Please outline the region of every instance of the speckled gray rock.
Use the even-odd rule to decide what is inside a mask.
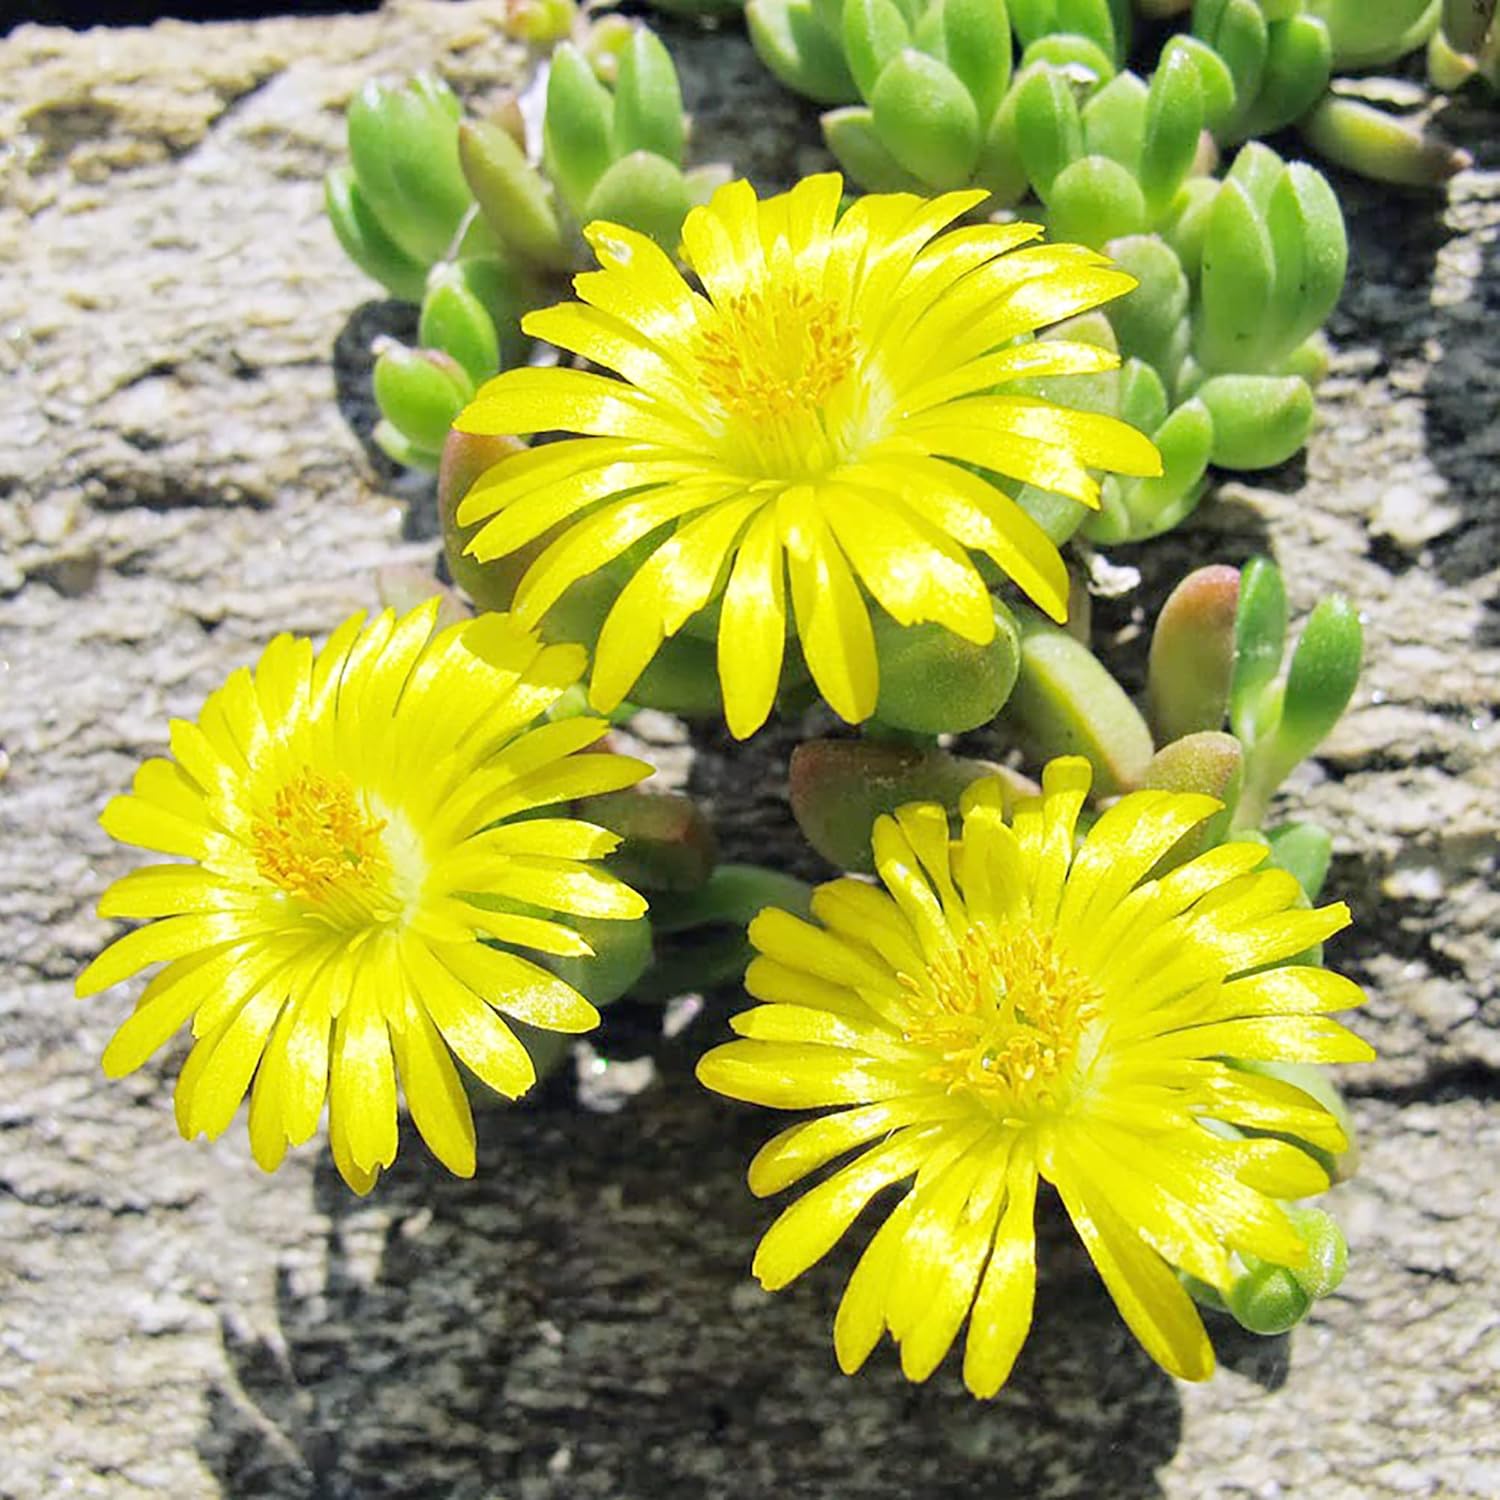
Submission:
[[[1208,1387],[1175,1386],[1131,1345],[1062,1223],[1047,1217],[1040,1323],[1009,1388],[981,1408],[947,1370],[924,1389],[906,1387],[886,1356],[853,1383],[835,1373],[828,1329],[846,1254],[773,1300],[747,1280],[751,1243],[769,1215],[742,1190],[741,1170],[768,1123],[702,1095],[689,1071],[717,1016],[668,1041],[645,1010],[614,1013],[604,1055],[654,1057],[658,1081],[609,1120],[583,1111],[563,1080],[523,1108],[483,1116],[477,1182],[447,1180],[413,1141],[372,1201],[352,1201],[314,1150],[264,1179],[237,1129],[215,1146],[180,1143],[169,1120],[174,1054],[120,1085],[103,1081],[96,1059],[126,1000],[73,1001],[70,977],[106,936],[92,899],[132,861],[96,829],[93,813],[204,693],[282,627],[319,633],[370,597],[376,564],[432,558],[428,512],[365,447],[362,346],[391,316],[342,260],[320,217],[319,176],[340,150],[340,107],[364,75],[432,63],[471,95],[518,77],[526,59],[498,35],[499,3],[394,4],[376,16],[74,35],[22,28],[0,52],[0,765],[0,913],[7,961],[0,993],[0,1495],[19,1497],[715,1497],[1364,1497],[1500,1494],[1500,1200],[1500,997],[1496,983],[1500,506],[1494,481],[1500,384],[1486,325],[1500,304],[1493,120],[1451,110],[1446,126],[1481,159],[1441,200],[1397,199],[1348,182],[1355,255],[1321,427],[1304,462],[1224,492],[1185,532],[1119,559],[1143,568],[1139,590],[1098,607],[1102,630],[1125,677],[1140,673],[1141,624],[1186,565],[1272,549],[1300,607],[1341,586],[1369,612],[1370,663],[1357,705],[1322,759],[1295,778],[1289,803],[1336,830],[1334,881],[1361,924],[1333,953],[1373,994],[1359,1025],[1383,1051],[1353,1082],[1366,1151],[1362,1176],[1337,1194],[1356,1257],[1346,1288],[1288,1341],[1221,1340],[1226,1370]],[[821,163],[812,115],[766,82],[740,38],[673,31],[705,157],[733,157],[766,185]],[[818,872],[791,835],[782,799],[785,735],[740,752],[700,733],[689,776],[722,816],[728,847]],[[662,756],[680,769],[684,750],[656,725]]]

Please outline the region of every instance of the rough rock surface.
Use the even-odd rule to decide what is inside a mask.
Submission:
[[[1383,1055],[1351,1081],[1366,1154],[1360,1178],[1337,1192],[1356,1258],[1345,1288],[1287,1341],[1221,1340],[1226,1371],[1204,1388],[1174,1385],[1133,1347],[1062,1225],[1048,1222],[1040,1324],[1002,1398],[978,1407],[947,1369],[925,1389],[905,1386],[887,1353],[853,1383],[835,1373],[828,1329],[845,1256],[773,1300],[748,1281],[749,1251],[769,1212],[744,1193],[740,1173],[766,1121],[709,1099],[691,1082],[690,1061],[722,1023],[715,1014],[668,1042],[645,1011],[616,1013],[605,1055],[654,1055],[658,1079],[611,1120],[583,1110],[566,1082],[482,1121],[478,1181],[449,1181],[412,1141],[373,1200],[354,1202],[312,1148],[268,1180],[252,1165],[239,1128],[213,1146],[179,1142],[169,1119],[173,1054],[123,1084],[106,1084],[96,1059],[126,1000],[73,1001],[70,977],[108,935],[91,904],[132,859],[97,830],[94,812],[202,695],[281,627],[319,633],[370,595],[375,564],[431,557],[429,514],[364,447],[361,346],[383,316],[321,222],[319,176],[340,151],[340,107],[366,74],[432,63],[469,93],[518,77],[526,59],[498,37],[496,3],[400,4],[372,16],[75,35],[23,27],[0,47],[0,766],[3,1093],[0,1097],[0,1493],[6,1496],[457,1497],[837,1496],[1360,1497],[1500,1494],[1500,1194],[1500,1019],[1495,872],[1500,785],[1500,502],[1495,498],[1499,186],[1492,119],[1455,107],[1443,123],[1481,158],[1441,199],[1402,199],[1347,182],[1355,252],[1320,429],[1306,458],[1253,487],[1235,483],[1175,538],[1139,550],[1140,590],[1099,610],[1127,672],[1138,670],[1140,624],[1187,564],[1270,548],[1285,565],[1297,606],[1342,586],[1369,612],[1370,663],[1355,710],[1288,800],[1337,830],[1336,886],[1360,922],[1332,955],[1371,988],[1361,1027]],[[811,115],[765,80],[740,38],[672,30],[706,156],[731,156],[766,185],[820,162]],[[723,739],[703,734],[689,776],[722,813],[730,847],[800,862],[781,798],[786,743],[769,737],[732,765]]]

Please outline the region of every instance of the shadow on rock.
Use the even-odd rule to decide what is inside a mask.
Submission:
[[[1458,587],[1492,574],[1500,551],[1500,504],[1496,500],[1495,473],[1500,460],[1500,432],[1493,418],[1500,405],[1500,374],[1493,357],[1493,328],[1500,311],[1500,246],[1492,235],[1474,235],[1475,247],[1481,259],[1471,282],[1471,296],[1434,307],[1440,357],[1432,367],[1425,391],[1426,448],[1448,485],[1440,505],[1450,523],[1429,542],[1436,570],[1445,583]],[[1445,112],[1444,125],[1448,135],[1473,153],[1479,168],[1494,171],[1500,151],[1494,139],[1492,113],[1463,100]],[[1487,595],[1477,645],[1500,646],[1500,592]],[[1461,230],[1483,200],[1456,203],[1450,215]]]
[[[1154,1476],[1180,1441],[1180,1406],[1174,1386],[1133,1343],[1055,1206],[1042,1214],[1039,1319],[1011,1382],[996,1401],[976,1404],[960,1387],[956,1354],[926,1387],[907,1385],[887,1342],[854,1381],[838,1374],[831,1350],[831,1318],[858,1244],[841,1249],[786,1293],[766,1296],[747,1277],[754,1242],[772,1215],[743,1188],[744,1165],[771,1125],[765,1113],[713,1100],[691,1080],[691,1060],[708,1040],[702,1023],[686,1041],[657,1042],[660,1081],[613,1119],[585,1113],[561,1083],[546,1087],[535,1104],[479,1116],[480,1177],[471,1183],[447,1178],[409,1137],[395,1169],[365,1204],[352,1199],[325,1162],[315,1190],[330,1227],[320,1286],[284,1269],[278,1279],[279,1330],[266,1341],[227,1321],[223,1335],[234,1384],[214,1390],[199,1452],[231,1500],[363,1500],[367,1497],[526,1497],[535,1500],[647,1497],[971,1497],[1099,1496],[1104,1500],[1148,1500],[1162,1494]]]

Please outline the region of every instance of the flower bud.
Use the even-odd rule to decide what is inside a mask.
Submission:
[[[1166,745],[1154,755],[1141,782],[1142,787],[1169,791],[1202,793],[1217,798],[1224,807],[1180,839],[1157,864],[1153,873],[1158,876],[1220,843],[1227,833],[1243,777],[1244,753],[1238,740],[1232,735],[1217,731],[1203,731],[1189,734]]]
[[[1307,1248],[1306,1259],[1302,1265],[1293,1269],[1292,1273],[1308,1296],[1315,1300],[1328,1296],[1342,1284],[1347,1270],[1348,1252],[1347,1243],[1336,1221],[1327,1212],[1314,1208],[1289,1208],[1287,1212]]]
[[[936,801],[956,814],[964,789],[975,781],[997,774],[1018,795],[1035,794],[1038,789],[1017,774],[991,762],[957,757],[940,750],[926,750],[869,740],[812,740],[799,745],[792,753],[789,772],[789,798],[795,821],[811,846],[837,868],[871,874],[874,869],[871,835],[875,818],[912,801]]]
[[[500,242],[522,260],[548,271],[562,271],[572,264],[572,254],[559,225],[547,184],[526,158],[521,146],[502,127],[483,121],[466,121],[459,127],[458,140],[463,172],[483,215]]]
[[[1358,612],[1344,596],[1332,596],[1317,603],[1291,656],[1281,708],[1281,718],[1274,732],[1274,755],[1289,769],[1316,749],[1338,721],[1353,695],[1362,662],[1363,634]]]
[[[877,131],[898,162],[932,189],[954,188],[968,183],[977,161],[981,135],[980,119],[973,100],[951,68],[933,58],[907,47],[884,67],[869,100]]]
[[[846,105],[857,101],[861,95],[848,71],[838,31],[823,22],[821,8],[806,0],[748,0],[744,13],[751,42],[762,63],[785,86],[823,105]]]
[[[411,302],[420,302],[425,286],[424,265],[405,251],[389,236],[365,198],[351,168],[339,167],[325,177],[325,206],[330,222],[345,253],[369,276],[382,284],[397,298]]]
[[[543,126],[544,157],[549,173],[577,218],[584,218],[583,204],[612,161],[611,142],[613,101],[576,46],[566,41],[555,50],[551,61]]]
[[[415,446],[433,456],[433,468],[454,418],[473,396],[474,386],[458,362],[449,355],[433,350],[412,350],[389,339],[383,342],[374,367],[373,382],[376,401],[384,417]]]
[[[718,860],[717,840],[711,825],[693,798],[679,793],[626,791],[591,798],[578,805],[577,815],[620,836],[622,843],[605,860],[606,867],[627,884],[648,893],[696,890],[706,883]]]
[[[1288,612],[1285,590],[1280,571],[1271,559],[1257,555],[1241,569],[1235,627],[1235,652],[1229,699],[1231,725],[1236,735],[1248,746],[1252,746],[1268,726],[1263,723],[1266,692],[1280,670],[1285,646]]]
[[[1246,1255],[1247,1269],[1236,1278],[1223,1297],[1229,1313],[1248,1331],[1263,1335],[1275,1335],[1287,1332],[1305,1317],[1312,1304],[1312,1298],[1304,1289],[1292,1271]]]
[[[874,719],[892,727],[921,734],[963,733],[990,722],[1002,708],[1014,684],[1019,664],[1019,630],[1009,611],[996,600],[994,606],[996,633],[987,645],[974,645],[933,622],[902,627],[882,611],[874,616],[875,643],[879,662],[879,692]]]
[[[1237,568],[1214,564],[1189,573],[1170,594],[1158,615],[1149,650],[1147,696],[1150,722],[1157,739],[1164,744],[1199,731],[1220,729],[1225,720],[1235,657],[1235,635],[1240,579]]]
[[[614,92],[614,109],[611,142],[614,154],[619,158],[638,151],[651,152],[680,169],[684,142],[684,120],[681,95],[676,71],[667,49],[650,29],[639,25],[633,28],[620,58],[618,76]]]
[[[1306,382],[1298,377],[1224,374],[1205,381],[1196,394],[1212,416],[1214,431],[1212,461],[1222,467],[1245,470],[1271,468],[1287,460],[1305,444],[1315,421],[1315,407],[1312,393]]]
[[[601,219],[621,224],[649,236],[671,254],[680,242],[682,223],[692,206],[682,172],[663,156],[639,150],[617,159],[599,178],[583,206],[584,222]]]
[[[1094,766],[1096,794],[1104,797],[1138,786],[1149,764],[1154,749],[1147,725],[1124,691],[1093,654],[1064,630],[1028,620],[1023,626],[1020,668],[1009,706],[1010,716],[1039,760],[1067,754],[1085,754]]]
[[[1470,154],[1427,134],[1403,120],[1357,100],[1329,94],[1298,123],[1303,136],[1322,155],[1341,166],[1388,184],[1434,189],[1473,163]]]

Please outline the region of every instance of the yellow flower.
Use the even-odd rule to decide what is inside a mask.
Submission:
[[[307,638],[276,637],[253,670],[241,669],[207,699],[197,722],[172,721],[171,754],[142,764],[131,794],[110,801],[100,822],[115,839],[192,861],[142,867],[111,885],[100,899],[100,916],[156,919],[112,943],[77,979],[78,994],[91,995],[163,962],[103,1056],[108,1076],[130,1073],[191,1017],[195,1043],[176,1082],[176,1119],[184,1137],[221,1135],[250,1089],[249,1131],[254,1158],[268,1171],[315,1131],[327,1095],[331,1146],[340,1172],[355,1192],[367,1192],[397,1152],[397,1078],[419,1133],[451,1172],[473,1175],[475,1127],[453,1054],[490,1087],[515,1098],[535,1081],[532,1060],[497,1011],[550,1031],[581,1032],[598,1023],[594,1006],[543,968],[486,940],[564,955],[588,954],[588,945],[553,913],[622,919],[640,916],[645,901],[590,862],[614,848],[614,835],[574,818],[530,817],[537,808],[634,784],[650,767],[615,755],[574,753],[596,742],[608,726],[582,718],[529,727],[583,672],[581,648],[547,647],[502,614],[434,632],[436,600],[403,617],[348,618],[317,655]]]
[[[733,1020],[741,1039],[712,1050],[698,1066],[704,1084],[734,1098],[782,1108],[846,1107],[780,1133],[755,1156],[748,1179],[756,1195],[775,1193],[854,1150],[861,1152],[786,1209],[760,1242],[754,1270],[768,1290],[784,1286],[824,1255],[880,1190],[916,1176],[869,1243],[844,1293],[833,1332],[840,1365],[852,1374],[889,1328],[909,1379],[926,1379],[969,1319],[963,1376],[975,1395],[990,1396],[1005,1382],[1031,1323],[1035,1275],[1034,1205],[1039,1177],[1054,1186],[1127,1324],[1162,1367],[1188,1380],[1212,1373],[1213,1349],[1174,1267],[1224,1290],[1236,1250],[1295,1268],[1305,1247],[1279,1202],[1326,1188],[1328,1179],[1308,1154],[1268,1134],[1242,1138],[1224,1125],[1292,1135],[1331,1152],[1346,1144],[1336,1121],[1300,1089],[1235,1068],[1226,1058],[1315,1062],[1368,1060],[1372,1049],[1323,1013],[1361,1001],[1356,985],[1321,968],[1279,965],[1348,923],[1344,905],[1297,910],[1301,888],[1282,870],[1255,871],[1267,851],[1248,842],[1222,845],[1157,879],[1144,878],[1180,837],[1219,806],[1207,796],[1141,790],[1105,811],[1075,854],[1074,824],[1091,783],[1088,762],[1066,757],[1046,767],[1043,797],[1022,802],[1007,825],[995,780],[969,789],[956,842],[940,806],[915,804],[875,823],[874,852],[885,891],[848,877],[820,887],[812,903],[820,928],[773,909],[756,918],[747,988],[762,1004]]]
[[[519,583],[513,609],[525,623],[536,624],[572,584],[633,548],[646,553],[605,621],[596,649],[590,701],[603,711],[620,703],[665,638],[719,600],[718,663],[729,729],[743,738],[767,719],[780,677],[787,628],[786,579],[806,660],[823,697],[850,722],[868,718],[877,702],[878,666],[864,589],[900,624],[934,621],[980,645],[994,637],[991,599],[969,553],[983,552],[1056,620],[1066,617],[1067,578],[1056,547],[1010,498],[965,464],[1097,505],[1093,467],[1141,476],[1160,473],[1159,454],[1139,432],[1116,420],[1005,391],[1022,378],[1098,372],[1118,361],[1094,345],[1030,339],[1032,331],[1125,293],[1136,282],[1079,245],[1029,245],[1042,231],[1030,224],[986,224],[940,232],[987,195],[960,191],[929,201],[907,194],[865,196],[837,219],[842,179],[826,173],[762,203],[746,181],[729,184],[685,220],[682,252],[704,289],[694,291],[651,240],[609,222],[586,230],[603,269],[574,278],[580,301],[529,314],[525,330],[621,374],[623,381],[574,369],[514,369],[488,383],[454,424],[464,432],[495,435],[566,429],[583,435],[504,459],[477,482],[457,514],[462,526],[490,518],[468,549],[485,561],[553,536]]]

